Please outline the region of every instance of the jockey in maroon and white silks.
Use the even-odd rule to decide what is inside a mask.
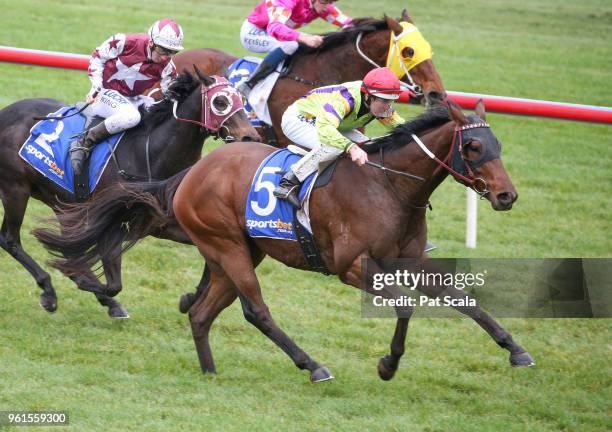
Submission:
[[[80,175],[86,157],[95,144],[112,135],[136,126],[142,120],[138,107],[142,105],[147,106],[153,103],[153,99],[143,94],[148,89],[160,81],[162,92],[166,93],[171,81],[177,74],[172,58],[178,51],[182,50],[183,32],[181,28],[173,19],[163,19],[154,23],[147,33],[126,34],[120,33],[112,36],[95,49],[91,57],[88,72],[92,87],[86,98],[86,102],[90,104],[90,113],[105,118],[103,122],[87,131],[80,139],[71,144],[71,156],[74,173]]]
[[[150,105],[153,99],[142,94],[161,80],[161,90],[165,93],[170,83],[177,73],[171,57],[182,48],[183,32],[179,25],[172,20],[166,19],[156,22],[147,33],[125,34],[119,33],[104,41],[92,54],[88,71],[93,86],[87,98],[91,100],[94,93],[100,92],[99,100],[92,104],[92,112],[106,118],[105,122],[108,132],[113,134],[135,126],[140,122],[139,105]]]

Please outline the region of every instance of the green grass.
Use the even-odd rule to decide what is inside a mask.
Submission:
[[[148,238],[124,257],[124,290],[118,298],[130,309],[131,320],[112,323],[90,295],[80,292],[56,271],[50,271],[59,297],[59,311],[51,316],[37,306],[39,290],[29,274],[5,252],[0,252],[0,409],[53,409],[70,411],[71,430],[260,430],[559,431],[605,431],[611,427],[611,320],[502,319],[501,323],[536,357],[535,369],[510,369],[506,355],[472,321],[463,319],[413,319],[402,364],[393,382],[380,382],[375,371],[379,356],[386,354],[394,326],[393,320],[360,318],[360,293],[333,278],[292,270],[266,259],[258,271],[266,300],[279,325],[311,355],[331,369],[337,380],[313,386],[282,352],[243,319],[238,305],[232,305],[214,324],[211,341],[219,373],[214,378],[200,373],[187,319],[176,310],[178,296],[198,284],[203,262],[194,248]],[[610,215],[612,140],[609,126],[490,114],[488,119],[503,144],[503,161],[519,192],[519,200],[510,213],[495,213],[483,201],[479,207],[478,249],[464,248],[465,189],[449,180],[434,194],[429,221],[430,238],[441,247],[435,256],[466,257],[611,257]],[[612,5],[607,1],[525,1],[477,0],[470,2],[416,0],[408,4],[415,20],[435,50],[434,60],[447,88],[452,90],[612,106],[609,32],[612,25]],[[112,33],[145,31],[155,19],[171,15],[184,26],[187,48],[206,46],[243,54],[238,38],[240,24],[255,2],[232,0],[223,2],[173,1],[123,2],[0,0],[2,45],[87,54]],[[72,103],[82,98],[90,87],[85,73],[0,63],[0,108],[25,97],[53,97]],[[32,200],[22,232],[24,246],[40,264],[49,257],[29,233],[51,210]],[[386,1],[338,3],[353,16],[399,14],[406,2]],[[416,107],[401,107],[404,116],[417,114]],[[329,30],[325,24],[316,24],[315,31]]]

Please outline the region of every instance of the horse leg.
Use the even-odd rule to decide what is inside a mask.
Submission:
[[[30,193],[29,187],[16,185],[9,190],[3,190],[3,198],[4,216],[2,226],[0,229],[0,246],[12,256],[32,275],[43,292],[40,298],[40,305],[49,312],[55,312],[57,308],[57,298],[56,293],[52,285],[50,275],[45,271],[26,253],[21,244],[20,235],[20,230],[24,217]]]
[[[209,268],[206,263],[205,265],[202,277],[194,293],[186,293],[181,296],[179,303],[179,311],[182,313],[187,313],[189,310],[200,297],[204,295],[205,296],[208,288],[210,284],[211,277],[211,273]]]
[[[398,368],[400,359],[405,351],[405,342],[409,320],[413,312],[413,306],[396,306],[395,310],[398,317],[394,333],[390,346],[390,354],[383,357],[379,360],[378,371],[380,378],[386,381],[392,379]],[[343,273],[340,277],[343,282],[358,288],[372,295],[381,296],[386,299],[398,299],[402,297],[403,293],[395,286],[385,286],[380,290],[375,290],[370,286],[364,285],[362,259],[368,259],[368,281],[374,273],[383,273],[383,271],[373,259],[366,255],[359,255],[353,262],[347,271]]]
[[[455,302],[458,306],[453,306],[453,308],[473,319],[481,327],[485,330],[500,347],[507,349],[510,353],[510,362],[512,366],[532,366],[536,364],[531,356],[527,351],[514,341],[510,333],[503,328],[487,313],[478,306],[461,306],[458,304],[469,304],[466,300],[470,298],[465,292],[452,286],[436,287],[438,286],[427,286],[419,285],[418,289],[430,297],[435,298],[443,295],[452,297],[452,299],[463,300]],[[423,268],[426,272],[439,273],[439,269],[425,261]]]
[[[189,317],[194,341],[200,365],[203,373],[216,373],[216,369],[213,358],[209,342],[209,333],[213,322],[220,312],[232,303],[236,298],[237,294],[233,283],[226,275],[215,273],[210,277],[210,282],[206,287],[206,295],[200,296],[189,310]]]
[[[106,285],[102,284],[100,281],[90,269],[84,268],[77,274],[68,273],[64,272],[77,286],[80,290],[93,293],[101,305],[108,308],[108,315],[113,319],[122,319],[129,318],[129,314],[126,308],[122,306],[119,302],[112,298],[120,292],[122,288],[121,277],[121,256],[119,253],[119,246],[109,254],[112,258],[105,257],[101,260],[106,281]]]
[[[274,321],[262,297],[260,286],[255,273],[252,257],[248,253],[248,247],[245,243],[242,248],[236,248],[235,243],[224,242],[223,247],[216,249],[225,251],[221,258],[221,267],[236,286],[246,320],[255,326],[285,352],[299,369],[308,369],[311,373],[310,378],[312,382],[319,382],[334,379],[328,369],[318,364],[282,331]]]
[[[95,275],[90,269],[86,269],[80,275],[67,275],[70,277],[80,290],[91,292],[95,295],[100,304],[108,308],[108,315],[113,319],[129,318],[129,314],[126,308],[113,298],[99,292],[104,291],[104,287]]]

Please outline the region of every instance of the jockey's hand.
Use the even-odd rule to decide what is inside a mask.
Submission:
[[[304,33],[301,33],[298,39],[299,42],[305,44],[310,47],[312,48],[316,48],[320,46],[323,42],[323,37],[319,35],[312,35]]]
[[[368,158],[367,153],[358,146],[354,145],[350,148],[349,153],[352,161],[356,163],[359,167],[365,164],[368,160]]]
[[[88,94],[87,93],[86,100],[85,98],[86,103],[91,104],[98,100],[100,95],[100,89],[96,88],[92,88]]]

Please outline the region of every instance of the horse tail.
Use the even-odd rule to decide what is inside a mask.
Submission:
[[[58,216],[60,226],[32,230],[35,237],[57,258],[51,261],[52,266],[68,274],[78,273],[85,268],[91,268],[95,263],[103,258],[113,259],[119,256],[152,231],[161,229],[166,225],[175,221],[172,205],[174,195],[180,183],[187,173],[188,168],[165,181],[154,182],[116,183],[95,194],[89,202],[67,205]]]

